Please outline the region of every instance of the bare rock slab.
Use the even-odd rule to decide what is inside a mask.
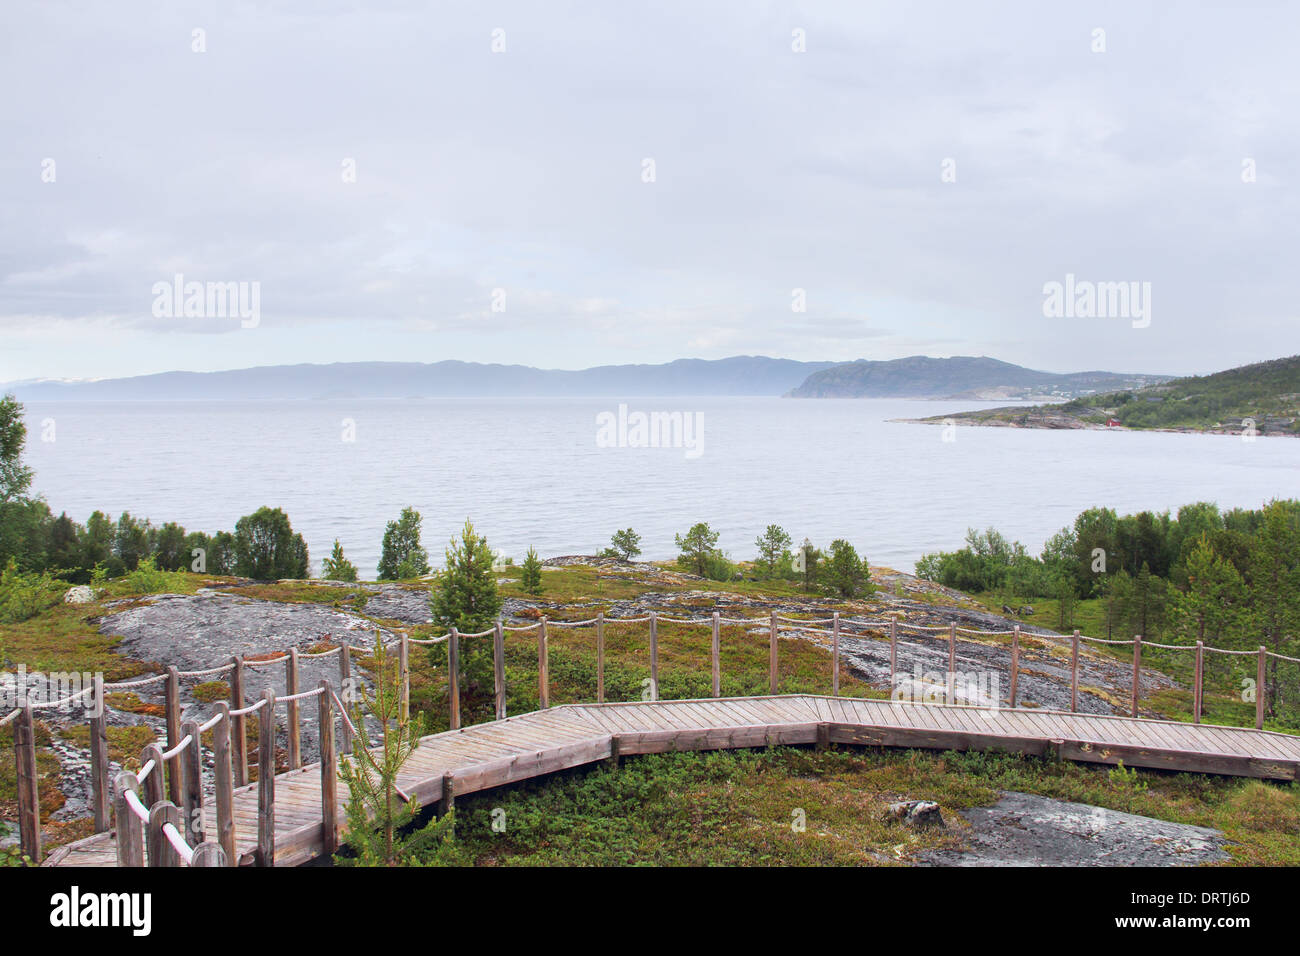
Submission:
[[[1081,804],[1016,792],[1006,792],[995,805],[963,811],[961,815],[971,826],[966,848],[931,851],[923,855],[922,862],[929,865],[960,866],[1188,866],[1230,859],[1224,848],[1229,842],[1219,830],[1181,824]]]

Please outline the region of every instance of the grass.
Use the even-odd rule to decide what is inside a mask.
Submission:
[[[774,748],[766,750],[654,755],[626,759],[618,770],[606,764],[457,800],[454,844],[438,852],[437,862],[465,865],[884,865],[914,862],[922,852],[958,844],[967,825],[957,814],[963,809],[995,803],[1001,790],[1017,790],[1176,822],[1218,828],[1235,844],[1227,849],[1236,864],[1299,865],[1300,855],[1300,787],[1188,774],[1124,771],[1004,754],[833,749]],[[949,826],[945,831],[918,831],[882,819],[886,805],[901,798],[938,801]]]

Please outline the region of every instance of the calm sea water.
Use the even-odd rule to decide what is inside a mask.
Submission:
[[[709,521],[734,559],[753,557],[755,538],[769,522],[825,547],[835,536],[850,539],[873,562],[909,571],[922,553],[959,546],[967,528],[993,526],[1037,552],[1045,540],[1086,507],[1103,504],[1125,511],[1172,508],[1202,498],[1230,506],[1256,506],[1273,496],[1300,496],[1300,440],[1208,436],[963,427],[946,443],[941,428],[887,421],[971,408],[973,404],[877,400],[628,399],[629,412],[679,411],[703,415],[703,452],[694,458],[681,448],[600,447],[596,421],[602,411],[617,414],[618,402],[602,399],[365,401],[199,404],[28,404],[29,460],[37,472],[35,487],[53,507],[83,522],[93,509],[178,521],[189,529],[231,530],[237,518],[264,504],[283,507],[307,540],[315,570],[337,536],[364,577],[373,577],[384,524],[409,504],[424,515],[424,541],[434,562],[468,515],[502,553],[520,557],[530,544],[546,555],[594,552],[616,528],[635,527],[649,559],[674,555],[673,536],[698,521]],[[345,441],[350,420],[356,437]]]

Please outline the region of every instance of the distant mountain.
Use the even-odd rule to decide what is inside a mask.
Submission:
[[[1061,374],[1033,370],[987,357],[930,358],[923,355],[887,361],[862,360],[836,365],[813,373],[789,394],[796,398],[869,398],[892,397],[924,398],[1018,399],[1056,397],[1070,398],[1095,392],[1134,388],[1167,381],[1170,376],[1126,374],[1097,371]]]
[[[1049,406],[1010,407],[987,409],[944,416],[972,424],[1040,428],[1098,428],[1115,427],[1243,434],[1252,426],[1260,434],[1300,434],[1300,355],[1248,365],[1205,376],[1179,378],[1135,390],[1100,393]]]
[[[715,396],[780,396],[816,372],[833,366],[832,362],[808,362],[753,356],[740,356],[717,360],[682,359],[659,365],[610,365],[575,371],[539,369],[525,366],[444,361],[433,363],[370,362],[268,366],[217,372],[173,372],[89,382],[25,382],[2,386],[24,401],[191,401],[457,397],[558,397]]]

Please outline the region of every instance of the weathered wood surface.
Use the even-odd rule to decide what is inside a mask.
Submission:
[[[639,753],[755,747],[779,744],[827,744],[940,749],[1003,750],[1091,762],[1287,780],[1300,779],[1300,737],[1269,731],[1124,717],[800,695],[775,695],[766,697],[565,705],[427,736],[408,761],[397,784],[424,806],[442,800],[448,780],[458,796],[586,764]],[[298,865],[326,852],[322,818],[321,765],[315,764],[275,776],[274,864]],[[257,783],[234,790],[234,843],[238,862],[248,866],[256,856],[258,828]],[[115,833],[110,830],[55,850],[46,865],[116,866]],[[208,840],[229,844],[227,835],[216,833],[216,814],[207,814]],[[337,781],[337,806],[347,802],[346,786]]]

